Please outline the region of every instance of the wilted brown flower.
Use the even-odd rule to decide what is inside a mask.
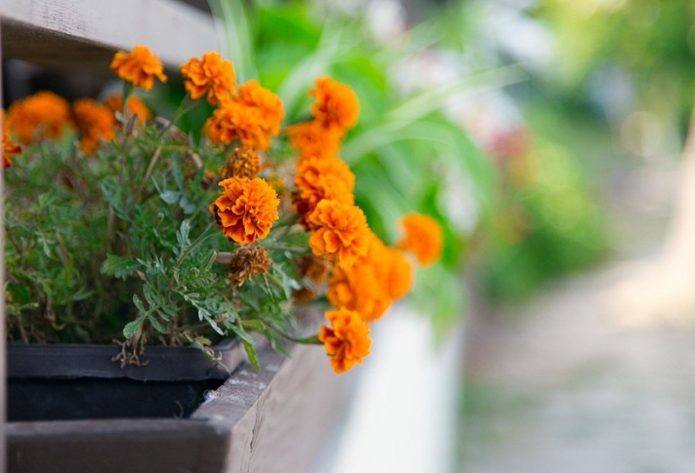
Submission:
[[[221,178],[224,179],[231,177],[243,177],[251,179],[257,177],[262,168],[258,154],[251,148],[237,147],[220,172]]]
[[[267,273],[273,263],[267,251],[263,248],[258,246],[252,246],[250,247],[241,247],[234,252],[229,266],[230,272],[228,277],[232,282],[237,287],[256,276]]]

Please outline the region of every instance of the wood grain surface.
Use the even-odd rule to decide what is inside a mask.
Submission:
[[[143,44],[155,51],[168,66],[175,67],[184,62],[189,58],[210,50],[220,49],[213,20],[208,14],[185,4],[168,0],[3,0],[0,4],[0,16],[2,20],[2,45],[4,57],[22,59],[39,64],[59,67],[74,64],[92,67],[96,70],[105,69],[115,49],[131,48],[134,44]]]

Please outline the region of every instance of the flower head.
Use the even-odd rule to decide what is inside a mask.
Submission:
[[[239,87],[238,92],[237,101],[249,107],[251,107],[259,111],[261,121],[260,126],[267,134],[274,136],[279,134],[280,128],[284,115],[284,108],[281,99],[275,94],[269,90],[263,87],[255,80],[251,80]]]
[[[368,238],[369,230],[365,216],[361,209],[351,204],[333,200],[321,200],[314,210],[307,217],[307,224],[314,230],[308,242],[314,255],[319,256],[325,255],[335,259],[339,265],[346,267],[352,266],[358,257],[366,254],[368,247]]]
[[[398,300],[405,296],[411,289],[413,282],[413,267],[401,250],[394,248],[386,247],[380,267],[379,277],[381,278],[382,285],[387,295],[393,300]]]
[[[366,321],[370,322],[379,319],[390,306],[392,301],[382,287],[382,283],[378,278],[376,262],[365,263],[361,258],[358,262],[348,269],[337,267],[332,274],[327,295],[329,302],[336,307],[344,307],[357,312]]]
[[[329,357],[332,368],[338,374],[348,371],[356,364],[361,362],[370,352],[371,343],[369,327],[360,317],[358,313],[344,308],[326,312],[325,317],[330,322],[330,326],[322,326],[318,336],[319,340],[323,343],[326,353]]]
[[[263,129],[259,110],[242,104],[232,100],[222,102],[205,124],[205,133],[212,142],[227,145],[238,139],[243,147],[258,150],[266,150],[270,145],[270,136]]]
[[[404,296],[408,291],[412,283],[412,268],[410,264],[400,251],[386,246],[371,231],[368,237],[369,248],[366,254],[358,259],[356,263],[350,268],[339,267],[335,269],[331,278],[327,295],[331,304],[336,307],[344,307],[358,312],[363,319],[369,322],[379,320],[394,301]]]
[[[119,51],[115,54],[110,67],[121,79],[131,83],[134,87],[139,87],[147,91],[151,90],[154,84],[155,77],[162,82],[166,82],[167,78],[163,71],[163,65],[157,56],[152,53],[150,49],[145,46],[136,45],[131,52]]]
[[[55,139],[61,137],[69,121],[69,106],[66,100],[51,92],[43,91],[17,101],[10,106],[8,113],[10,128],[19,141],[23,144],[27,144],[44,139]]]
[[[17,144],[13,142],[11,136],[10,137],[9,123],[8,119],[4,111],[2,111],[3,149],[3,166],[5,169],[11,166],[12,162],[11,159],[12,156],[20,153],[21,149]]]
[[[230,272],[229,279],[237,286],[241,286],[247,281],[256,276],[267,273],[273,263],[266,249],[256,246],[238,248],[232,255],[232,259],[229,265]]]
[[[181,66],[181,72],[185,80],[185,87],[192,99],[196,100],[207,94],[207,99],[210,104],[215,105],[228,98],[233,94],[236,80],[233,64],[229,61],[223,59],[219,53],[215,52],[208,52],[203,55],[202,59],[192,58],[185,64]]]
[[[338,131],[341,135],[356,124],[359,116],[359,103],[356,95],[351,88],[328,77],[320,77],[315,82],[315,86],[309,94],[316,98],[312,108],[312,113],[318,122],[325,128]]]
[[[290,126],[286,129],[290,143],[298,152],[301,159],[312,158],[316,158],[323,159],[337,157],[341,139],[341,132],[334,129],[323,127],[321,123],[314,120]]]
[[[72,107],[72,112],[73,120],[81,137],[80,142],[80,146],[83,152],[88,155],[93,154],[99,145],[101,139],[108,141],[113,140],[114,136],[115,119],[113,114],[109,108],[91,99],[82,99],[75,102]]]
[[[337,158],[320,159],[316,158],[307,158],[299,161],[297,168],[295,182],[297,189],[295,203],[299,214],[304,215],[312,211],[321,200],[325,199],[338,201],[350,204],[354,202],[353,194],[355,181],[355,177],[346,163]]]
[[[413,213],[407,215],[402,219],[401,223],[406,233],[404,238],[398,243],[398,247],[415,255],[419,263],[425,266],[431,265],[439,259],[443,248],[443,236],[441,228],[435,219],[426,215]]]
[[[266,181],[260,178],[253,179],[233,177],[223,180],[219,184],[223,189],[223,193],[211,204],[210,209],[226,237],[240,245],[249,244],[267,237],[273,224],[279,217],[278,212],[279,200],[275,191]]]
[[[152,113],[145,103],[136,95],[130,95],[126,103],[127,107],[125,111],[129,114],[137,116],[141,124],[152,118]],[[116,112],[123,112],[123,96],[120,94],[115,94],[108,97],[104,101],[104,105],[112,112],[115,118]]]
[[[249,148],[237,147],[227,161],[221,170],[220,174],[223,179],[231,177],[239,177],[254,178],[260,173],[262,166],[258,155],[255,150]]]
[[[139,121],[143,123],[150,119],[152,115],[151,111],[149,109],[141,99],[135,95],[129,95],[127,102],[127,106],[126,113],[137,116]],[[122,95],[118,94],[114,94],[104,100],[104,105],[111,110],[115,117],[116,112],[123,112],[123,106]]]

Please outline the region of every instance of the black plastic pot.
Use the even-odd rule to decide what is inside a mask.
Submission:
[[[200,350],[193,348],[152,346],[147,348],[141,358],[142,366],[122,366],[113,360],[119,351],[119,346],[103,345],[51,345],[9,344],[8,349],[8,421],[19,421],[155,417],[187,418],[203,401],[206,392],[217,388],[244,359],[244,350],[237,341],[225,340],[214,347],[216,361],[212,360]]]

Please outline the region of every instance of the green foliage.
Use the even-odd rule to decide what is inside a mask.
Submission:
[[[243,342],[252,363],[257,364],[250,329],[265,334],[274,344],[279,333],[290,331],[295,316],[291,308],[293,291],[301,287],[294,258],[308,251],[304,231],[291,230],[291,224],[277,224],[264,242],[274,261],[269,273],[247,280],[240,288],[230,282],[228,266],[216,262],[221,252],[232,252],[238,246],[228,241],[217,228],[207,206],[218,196],[217,188],[204,169],[218,169],[225,161],[225,151],[207,143],[202,148],[191,144],[168,124],[128,125],[121,120],[115,142],[102,144],[96,156],[86,156],[73,144],[75,137],[69,135],[63,143],[46,142],[26,148],[6,174],[6,251],[8,331],[10,339],[28,342],[63,342],[106,343],[125,339],[136,354],[145,343],[188,344],[204,347],[225,336],[236,336]]]
[[[492,227],[491,237],[483,253],[483,280],[488,294],[497,300],[514,300],[530,296],[541,286],[553,278],[585,268],[598,260],[606,252],[608,237],[603,214],[594,202],[580,167],[574,159],[559,145],[545,141],[539,141],[529,155],[509,158],[527,162],[515,163],[517,175],[509,177],[516,182],[508,186],[502,198],[498,217]]]

